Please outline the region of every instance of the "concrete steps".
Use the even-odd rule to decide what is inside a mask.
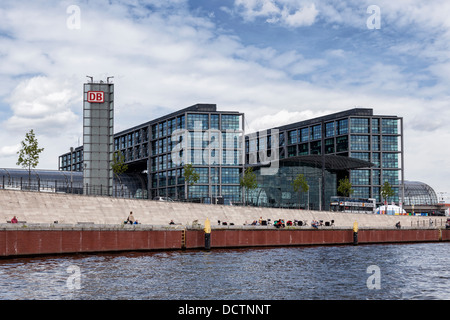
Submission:
[[[357,221],[360,228],[375,228],[392,227],[400,220],[403,227],[416,227],[418,223],[420,227],[429,227],[428,222],[431,217],[397,216],[362,214],[357,214],[269,208],[244,207],[174,202],[164,202],[149,200],[125,199],[118,198],[35,192],[29,192],[9,190],[0,190],[0,223],[5,223],[15,216],[20,220],[29,223],[52,223],[56,221],[61,224],[76,224],[80,222],[92,222],[96,224],[123,224],[131,210],[137,221],[143,224],[160,225],[168,225],[170,220],[183,225],[191,225],[196,219],[201,225],[209,217],[212,226],[218,225],[217,220],[241,226],[245,223],[249,224],[261,217],[265,220],[270,219],[272,221],[280,219],[289,220],[306,220],[310,226],[311,220],[334,221],[335,226],[352,228],[354,222]],[[442,219],[444,225],[446,217],[432,217],[433,221],[437,219],[437,228]]]

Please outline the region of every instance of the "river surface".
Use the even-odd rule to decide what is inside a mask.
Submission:
[[[415,244],[298,247],[243,249],[223,249],[207,251],[132,252],[116,254],[72,255],[9,259],[0,260],[0,299],[5,300],[198,300],[308,300],[313,299],[366,300],[417,299],[421,300],[450,299],[450,243],[423,243]]]

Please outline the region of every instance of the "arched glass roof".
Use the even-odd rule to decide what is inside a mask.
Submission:
[[[435,205],[439,202],[436,194],[434,190],[428,185],[422,182],[414,181],[404,181],[404,193],[405,191],[404,205]]]

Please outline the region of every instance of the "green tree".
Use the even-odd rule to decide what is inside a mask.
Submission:
[[[352,185],[347,176],[343,179],[339,180],[339,184],[337,190],[342,196],[346,197],[350,197],[350,195],[355,191],[352,189]]]
[[[309,186],[303,174],[298,174],[292,183],[292,184],[294,191],[299,193],[299,208],[300,206],[300,200],[301,192],[306,192],[309,190]]]
[[[113,158],[111,164],[110,164],[114,174],[118,180],[121,186],[123,192],[123,185],[121,182],[120,176],[119,175],[124,173],[128,170],[128,166],[125,162],[125,157],[122,152],[119,150],[115,152],[114,151]]]
[[[253,171],[253,168],[249,167],[250,168],[245,169],[244,173],[241,179],[240,180],[240,186],[246,189],[246,197],[245,202],[248,202],[248,194],[250,190],[256,189],[258,185],[257,183],[257,179],[256,175]]]
[[[196,172],[194,166],[193,168],[192,164],[187,164],[185,165],[184,166],[184,171],[183,176],[185,180],[185,183],[187,191],[186,199],[189,199],[189,186],[193,186],[196,182],[197,183],[200,177],[198,173]]]
[[[387,202],[389,197],[393,197],[395,194],[395,193],[392,187],[388,181],[385,181],[381,189],[380,193],[383,199]]]
[[[33,129],[31,129],[30,132],[25,134],[25,140],[21,142],[21,149],[16,153],[19,155],[18,160],[16,164],[28,169],[28,177],[29,183],[28,181],[29,188],[31,183],[31,168],[35,168],[39,162],[39,155],[45,148],[39,148],[37,139],[36,138]]]

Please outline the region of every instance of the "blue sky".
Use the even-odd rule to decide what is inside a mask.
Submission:
[[[116,94],[115,126],[118,131],[196,103],[216,103],[221,110],[238,110],[246,113],[246,132],[253,131],[359,106],[373,108],[375,113],[403,116],[405,126],[405,179],[427,182],[438,192],[450,192],[449,104],[450,64],[450,2],[445,0],[424,1],[414,0],[389,1],[285,0],[248,0],[86,1],[5,1],[0,6],[0,167],[15,167],[17,149],[26,132],[33,127],[44,149],[39,168],[57,169],[57,157],[82,141],[81,102],[82,85],[88,74],[98,80],[114,75]],[[366,11],[371,4],[380,9],[380,29],[368,29],[367,22],[373,12]],[[80,11],[74,15],[73,6]]]

